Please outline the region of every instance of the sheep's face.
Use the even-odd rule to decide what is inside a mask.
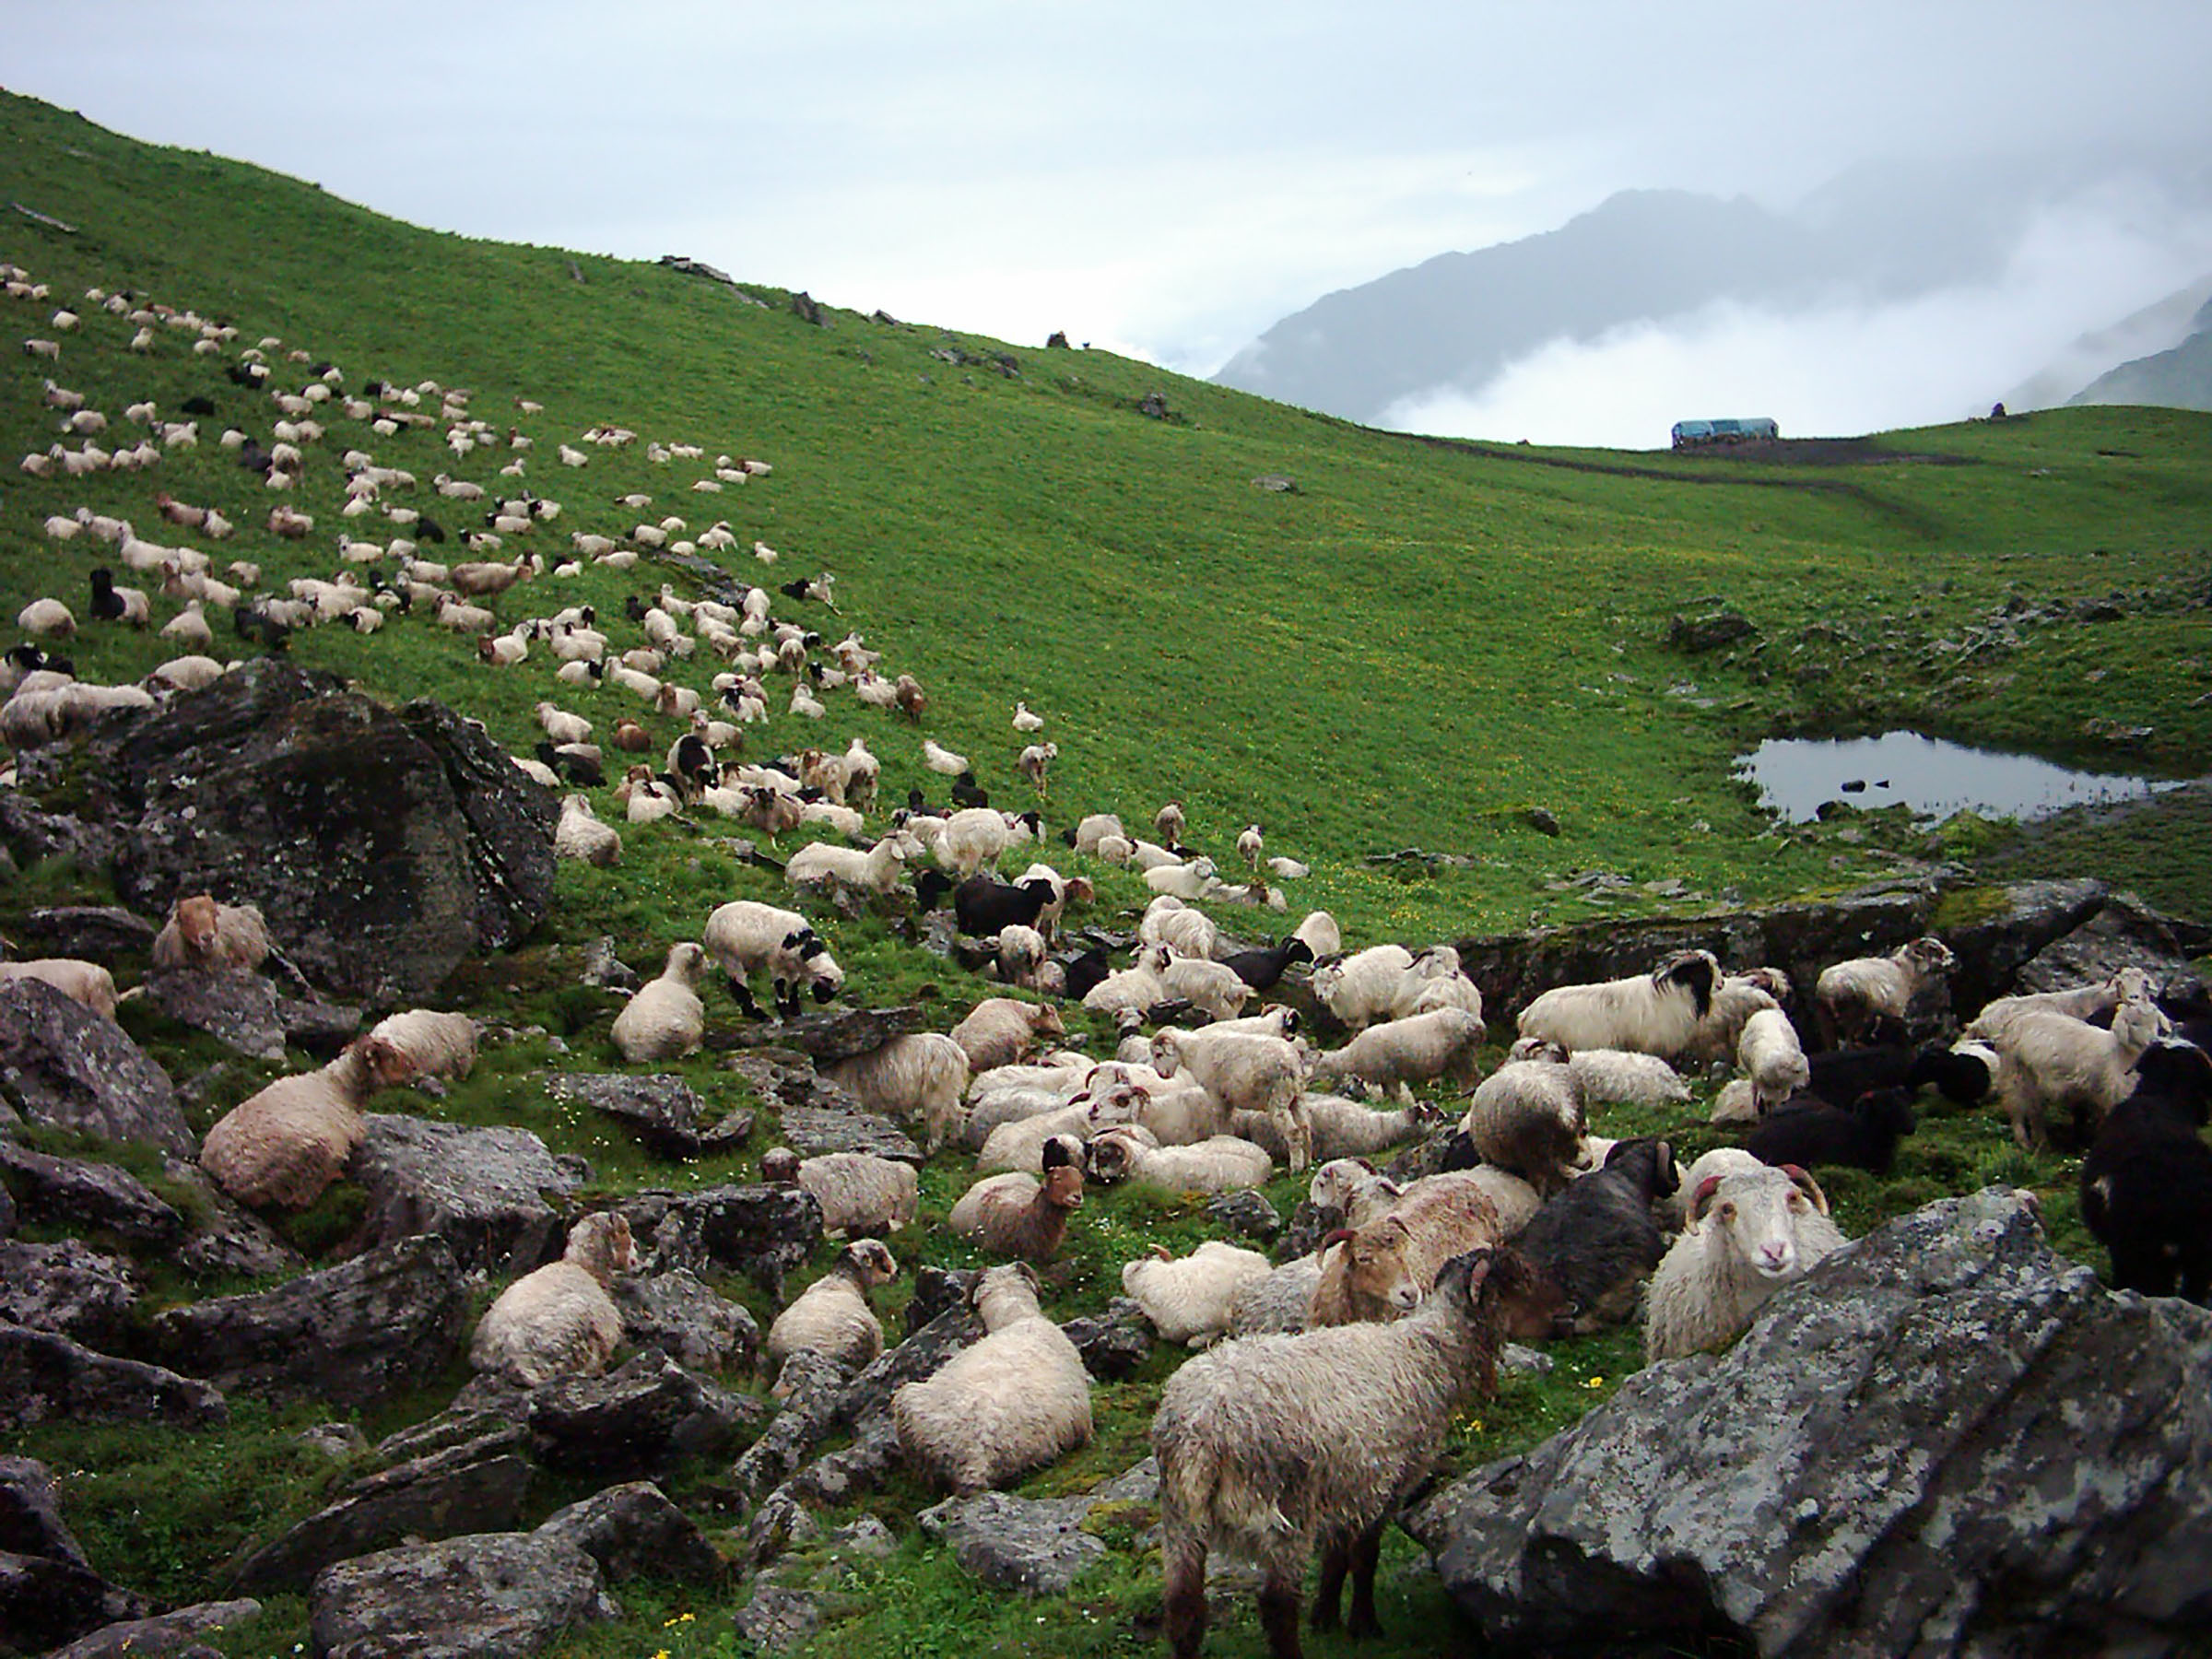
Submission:
[[[619,1274],[629,1272],[634,1265],[633,1235],[627,1218],[612,1211],[599,1211],[582,1218],[571,1231],[564,1258],[583,1268],[605,1284]]]
[[[1042,1190],[1045,1202],[1053,1207],[1072,1211],[1081,1207],[1083,1201],[1084,1180],[1081,1169],[1064,1163],[1049,1170],[1044,1174]]]
[[[1705,1224],[1719,1228],[1735,1254],[1759,1277],[1776,1283],[1794,1278],[1805,1270],[1796,1230],[1808,1216],[1826,1213],[1826,1200],[1809,1176],[1792,1166],[1778,1171],[1759,1171],[1717,1182]]]
[[[898,1265],[888,1247],[877,1240],[862,1240],[847,1247],[846,1256],[862,1286],[872,1286],[888,1282],[897,1277]]]
[[[1552,1064],[1565,1064],[1569,1058],[1568,1051],[1559,1042],[1538,1037],[1524,1037],[1516,1041],[1509,1050],[1508,1060],[1513,1062],[1535,1061]]]
[[[1947,972],[1955,964],[1955,954],[1940,940],[1931,935],[1915,939],[1904,948],[1906,959],[1923,976]]]
[[[1388,1308],[1395,1315],[1412,1312],[1421,1302],[1423,1291],[1406,1260],[1405,1249],[1410,1236],[1402,1218],[1391,1217],[1376,1227],[1354,1233],[1344,1246],[1347,1253],[1347,1281],[1356,1298]]]
[[[179,938],[192,957],[204,959],[214,944],[218,933],[219,912],[217,901],[210,896],[202,894],[181,899],[176,902],[175,914]]]

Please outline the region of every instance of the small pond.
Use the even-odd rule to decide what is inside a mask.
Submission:
[[[2133,799],[2176,785],[2138,776],[2081,772],[2033,756],[1977,749],[1899,730],[1877,737],[1838,740],[1770,739],[1736,762],[1737,774],[1759,785],[1762,805],[1793,822],[1811,820],[1824,803],[1838,799],[1867,810],[1904,803],[1916,814],[1944,818],[1969,807],[1982,816],[2031,819],[2068,806]]]

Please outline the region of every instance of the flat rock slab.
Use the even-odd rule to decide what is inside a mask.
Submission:
[[[199,1639],[252,1620],[261,1615],[262,1604],[255,1599],[242,1598],[228,1601],[196,1604],[153,1617],[111,1624],[50,1653],[46,1659],[159,1659],[165,1655],[195,1655],[214,1652]]]
[[[1720,1637],[1769,1654],[1827,1656],[1918,1653],[2026,1656],[2194,1651],[2212,1620],[2212,1420],[2204,1382],[2212,1371],[2212,1312],[2174,1300],[2105,1292],[2089,1271],[2051,1252],[2023,1195],[1997,1188],[1927,1206],[1844,1249],[1771,1302],[1732,1351],[1648,1366],[1572,1430],[1453,1484],[1408,1517],[1456,1601],[1500,1651]]]
[[[759,1348],[760,1332],[748,1310],[720,1296],[693,1274],[681,1268],[656,1275],[629,1275],[618,1278],[610,1292],[622,1313],[626,1338],[641,1348],[656,1347],[687,1370],[712,1373],[748,1369]]]
[[[511,1449],[523,1439],[519,1430],[458,1447],[388,1469],[355,1484],[347,1496],[248,1553],[236,1566],[230,1583],[239,1590],[257,1593],[305,1587],[323,1568],[400,1544],[477,1532],[512,1530],[517,1525],[533,1473],[529,1464]]]
[[[712,1582],[725,1574],[725,1563],[697,1524],[650,1481],[638,1481],[610,1488],[555,1512],[536,1529],[540,1534],[566,1538],[598,1561],[608,1580],[618,1583],[635,1577],[673,1578],[691,1582]]]
[[[1083,1528],[1096,1512],[1153,1500],[1157,1491],[1157,1471],[1149,1459],[1094,1493],[1057,1500],[1030,1500],[997,1491],[946,1500],[918,1515],[923,1530],[949,1546],[964,1571],[993,1587],[1035,1595],[1066,1594],[1079,1574],[1110,1553],[1106,1542]]]
[[[163,1311],[153,1322],[151,1335],[156,1351],[186,1372],[217,1381],[224,1387],[279,1398],[312,1397],[337,1405],[365,1406],[429,1382],[458,1355],[468,1303],[467,1288],[451,1247],[435,1236],[417,1236],[259,1294],[215,1299]]]
[[[60,1335],[0,1324],[0,1429],[18,1429],[52,1419],[136,1420],[195,1429],[221,1425],[229,1414],[221,1393],[210,1384],[155,1366],[100,1354]]]
[[[726,1029],[712,1035],[706,1045],[711,1049],[774,1047],[797,1050],[821,1065],[871,1053],[897,1036],[907,1034],[919,1027],[923,1011],[917,1006],[849,1009],[800,1015],[793,1019],[774,1019]]]
[[[533,1392],[529,1419],[534,1453],[549,1467],[618,1480],[659,1475],[688,1457],[724,1453],[735,1443],[742,1426],[759,1413],[757,1405],[690,1374],[657,1350],[641,1353],[604,1377],[559,1379]]]
[[[701,1149],[700,1119],[703,1108],[698,1096],[683,1079],[675,1077],[565,1073],[547,1076],[547,1091],[559,1100],[576,1102],[616,1118],[632,1128],[648,1148],[664,1157],[682,1159],[696,1157]]]
[[[566,1199],[580,1184],[531,1131],[512,1127],[477,1128],[402,1115],[370,1113],[366,1135],[348,1163],[347,1175],[370,1194],[362,1237],[376,1245],[391,1244],[422,1233],[444,1239],[464,1270],[512,1278],[559,1255],[563,1234],[562,1218],[549,1199]]]
[[[823,1235],[820,1204],[803,1189],[735,1183],[695,1192],[653,1189],[629,1196],[618,1206],[655,1270],[722,1268],[744,1272],[781,1302],[784,1275],[804,1264]]]
[[[179,971],[156,973],[146,982],[149,996],[164,1015],[179,1023],[208,1034],[241,1053],[267,1061],[282,1061],[288,1043],[321,1053],[335,1053],[361,1025],[359,1009],[286,996],[268,979],[238,969],[210,971]]]
[[[99,1349],[119,1347],[129,1333],[131,1312],[138,1292],[127,1262],[99,1253],[79,1241],[65,1240],[53,1243],[0,1242],[0,1321],[64,1335]]]
[[[494,1533],[396,1548],[330,1567],[317,1576],[310,1594],[310,1641],[318,1659],[527,1659],[585,1621],[618,1618],[621,1610],[603,1590],[598,1564],[572,1542],[535,1534]]]
[[[22,954],[65,957],[105,962],[118,954],[149,951],[158,932],[157,924],[120,906],[58,906],[33,910],[24,920],[24,936],[38,943],[40,949]]]
[[[24,1218],[63,1225],[78,1231],[101,1230],[130,1241],[159,1247],[175,1245],[186,1231],[184,1218],[127,1171],[114,1165],[41,1154],[6,1139],[0,1139],[0,1165],[19,1187]]]
[[[196,1154],[197,1142],[186,1123],[169,1077],[113,1022],[41,982],[18,977],[0,983],[0,1077],[29,1119],[114,1140],[144,1143],[187,1159]]]
[[[863,1152],[918,1165],[924,1160],[921,1147],[892,1120],[856,1109],[786,1106],[781,1115],[782,1141],[804,1159],[838,1152]]]

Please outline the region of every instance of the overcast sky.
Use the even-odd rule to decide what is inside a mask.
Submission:
[[[1198,3],[699,3],[324,6],[84,1],[7,8],[6,83],[134,136],[222,152],[306,178],[371,207],[439,229],[647,258],[677,252],[830,301],[1037,344],[1053,329],[1205,375],[1272,323],[1324,293],[1429,257],[1552,229],[1621,187],[1679,185],[1787,205],[1860,159],[2107,145],[2203,171],[2212,149],[2212,6],[2200,0],[1874,0],[1817,7],[1408,0],[1397,5]],[[2041,304],[2041,332],[2095,327],[2212,245],[2188,246],[2088,279],[2079,305]],[[1679,338],[1618,347],[1594,371],[1657,373]],[[1569,387],[1594,372],[1587,357],[1560,370]]]

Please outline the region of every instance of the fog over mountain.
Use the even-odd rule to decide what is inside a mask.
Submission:
[[[2178,344],[2205,296],[2185,303],[2212,266],[2212,169],[2147,155],[2090,153],[1859,165],[1786,207],[1683,191],[1623,191],[1556,230],[1471,253],[1451,253],[1326,297],[1272,326],[1220,370],[1221,382],[1369,423],[1469,436],[1648,447],[1663,444],[1676,418],[1772,415],[1788,433],[1854,431],[1955,419],[2009,396],[2016,406],[2061,402],[2123,359]]]

